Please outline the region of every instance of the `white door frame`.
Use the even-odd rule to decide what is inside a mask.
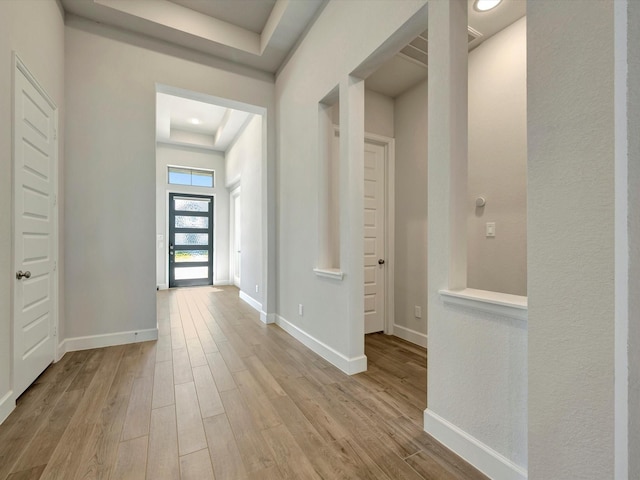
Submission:
[[[230,235],[229,240],[229,269],[230,283],[240,289],[240,282],[236,283],[236,278],[241,279],[240,272],[236,272],[236,266],[235,262],[236,250],[235,242],[236,238],[236,219],[235,212],[237,199],[241,194],[241,186],[239,185],[235,187],[230,187],[229,196],[229,208],[230,206],[229,214],[229,231]]]
[[[371,133],[365,132],[364,137],[366,143],[382,146],[384,149],[385,200],[384,204],[385,212],[384,236],[383,240],[384,244],[384,255],[385,265],[383,277],[384,285],[384,334],[393,335],[393,329],[395,322],[394,295],[395,257],[395,139],[388,137]]]
[[[395,139],[393,138],[366,132],[364,133],[365,142],[384,147],[384,171],[385,183],[384,187],[385,197],[384,205],[385,215],[383,245],[384,243],[383,255],[385,262],[385,266],[383,270],[384,308],[383,330],[385,334],[392,335],[395,322],[394,295],[395,263]]]
[[[12,216],[11,238],[12,268],[15,272],[17,261],[17,256],[15,239],[16,231],[16,194],[15,175],[17,148],[15,138],[16,130],[15,126],[16,114],[16,76],[21,73],[53,109],[54,131],[54,151],[51,158],[52,162],[51,178],[53,187],[52,230],[52,243],[54,270],[52,274],[51,297],[52,301],[51,311],[53,334],[54,353],[53,362],[59,361],[65,353],[58,340],[59,323],[59,272],[58,267],[59,229],[58,220],[59,216],[58,195],[58,152],[59,148],[58,131],[58,109],[55,103],[28,69],[15,50],[13,56],[12,82],[13,86],[12,95]],[[11,343],[12,351],[15,352],[16,310],[14,299],[16,286],[13,273],[10,292],[11,314]],[[15,384],[16,366],[12,353],[11,358],[11,385],[13,390]]]

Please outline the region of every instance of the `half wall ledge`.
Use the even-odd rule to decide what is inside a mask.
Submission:
[[[313,270],[316,275],[321,277],[328,278],[341,281],[343,280],[344,274],[341,270],[337,269],[332,269],[314,268]]]
[[[459,290],[449,290],[445,289],[439,290],[443,302],[447,305],[459,306],[475,310],[503,316],[518,320],[527,320],[528,316],[528,308],[527,297],[496,292],[466,288]]]

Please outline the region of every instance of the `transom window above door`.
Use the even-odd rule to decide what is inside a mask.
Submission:
[[[168,166],[168,184],[191,186],[213,188],[214,186],[214,171],[210,170],[188,168],[182,167],[178,167]]]

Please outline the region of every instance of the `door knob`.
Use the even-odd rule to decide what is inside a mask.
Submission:
[[[385,264],[385,260],[381,259],[379,259],[378,262],[379,265],[381,265]]]
[[[16,274],[16,278],[19,280],[23,278],[25,278],[29,279],[31,276],[31,272],[29,271],[22,272],[20,269]]]

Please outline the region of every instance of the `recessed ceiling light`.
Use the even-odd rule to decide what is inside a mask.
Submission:
[[[192,118],[191,120],[190,118],[190,123],[195,124],[193,125],[197,125],[201,124],[201,121],[200,120],[196,118]]]
[[[490,10],[494,8],[500,4],[502,0],[475,0],[474,5],[474,9],[477,11],[481,12],[485,12]]]

